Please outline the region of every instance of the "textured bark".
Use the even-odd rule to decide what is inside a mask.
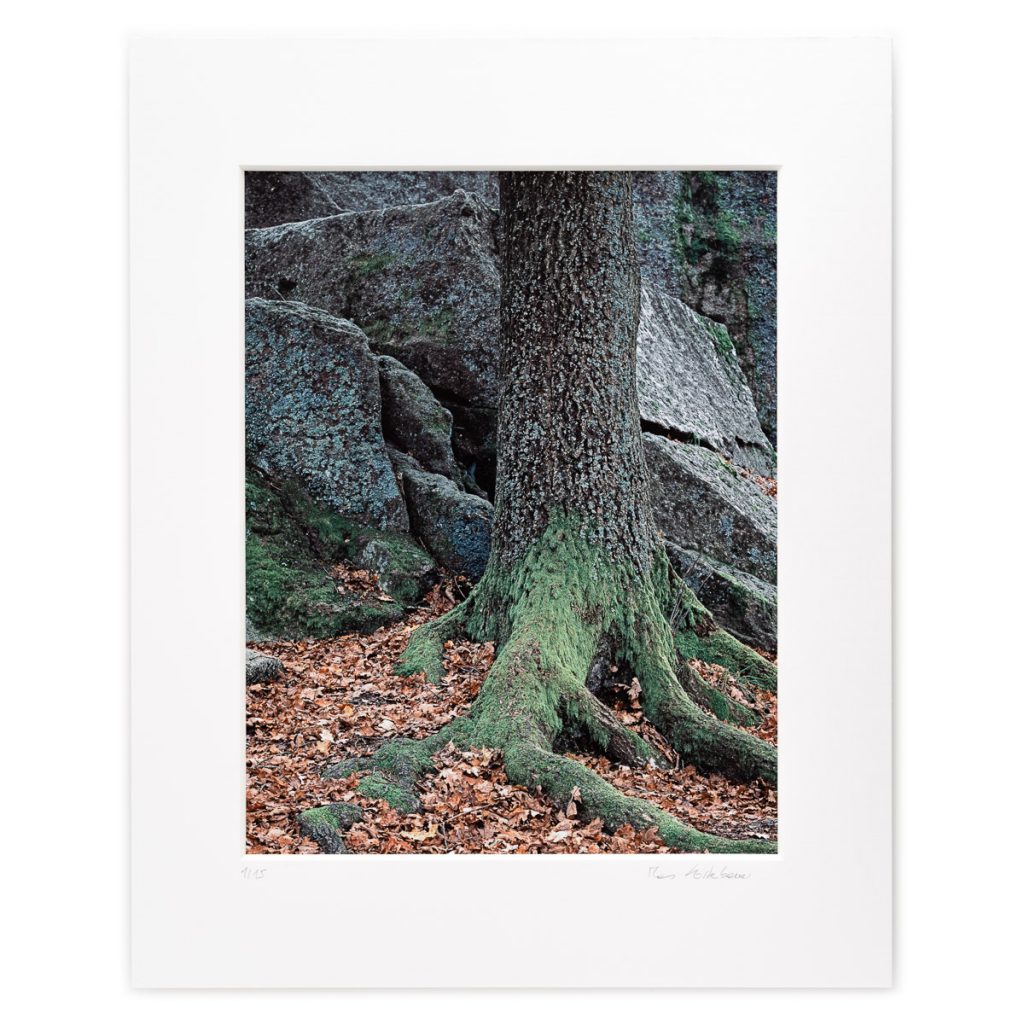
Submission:
[[[631,181],[629,173],[560,172],[556,173],[510,173],[501,175],[502,294],[498,460],[494,557],[503,568],[512,565],[542,536],[556,509],[568,519],[585,522],[612,558],[631,560],[640,572],[650,569],[655,534],[650,508],[636,387],[636,336],[640,304],[639,273],[633,239]]]

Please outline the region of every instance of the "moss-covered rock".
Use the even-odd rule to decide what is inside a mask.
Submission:
[[[296,484],[277,484],[250,466],[246,482],[246,580],[247,620],[260,635],[281,637],[332,636],[348,632],[370,632],[401,617],[403,607],[416,603],[433,578],[434,565],[427,553],[406,535],[375,530],[350,522],[313,499]],[[381,588],[395,600],[340,593],[329,569],[343,560],[380,574]]]
[[[701,172],[679,172],[679,188],[676,200],[676,254],[680,295],[684,302],[726,326],[751,389],[763,429],[773,444],[776,436],[776,173],[760,171]]]
[[[641,288],[641,312],[637,337],[638,394],[641,417],[657,432],[695,441],[729,458],[734,464],[762,475],[773,474],[775,453],[759,422],[754,400],[726,328],[689,308],[677,298],[646,282]]]
[[[669,542],[666,547],[672,566],[712,614],[717,622],[744,643],[775,654],[777,650],[777,589],[775,585],[743,571],[727,566],[700,552],[682,549]]]
[[[367,331],[377,352],[396,356],[429,386],[450,393],[461,402],[497,405],[497,329],[499,290],[494,233],[496,214],[477,194],[460,190],[435,201],[345,213],[246,232],[246,296],[279,297],[281,281],[289,285],[288,297],[356,322]]]
[[[414,606],[437,576],[435,563],[423,548],[410,537],[400,534],[389,534],[367,531],[360,531],[354,535],[350,556],[357,565],[377,574],[381,588],[397,601],[407,607]]]

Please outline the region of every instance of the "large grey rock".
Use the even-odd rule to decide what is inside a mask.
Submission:
[[[713,615],[717,623],[743,642],[772,654],[777,651],[777,587],[757,577],[721,563],[698,551],[684,550],[669,542],[666,546],[673,566],[702,603]]]
[[[776,173],[761,171],[698,172],[650,171],[633,173],[635,243],[644,278],[727,327],[753,395],[762,426],[774,445],[776,406]],[[498,208],[498,175],[494,172],[407,172],[247,172],[245,192],[246,228],[256,228],[331,216],[344,212],[367,211],[434,202],[460,190],[476,193],[489,208]]]
[[[392,459],[398,479],[406,498],[412,530],[438,563],[475,581],[482,577],[490,551],[493,508],[488,501],[459,489],[452,481],[443,476],[425,471],[406,455],[392,451]]]
[[[270,479],[250,463],[246,468],[246,595],[247,627],[261,639],[294,639],[306,637],[330,637],[353,632],[368,633],[401,619],[403,605],[415,602],[428,582],[421,577],[434,567],[427,554],[406,534],[357,524],[314,499],[296,483]],[[335,568],[344,562],[378,572],[385,596],[361,585],[352,586]]]
[[[498,202],[497,173],[475,171],[293,172],[247,172],[245,182],[245,228],[264,227],[328,216],[344,212],[378,210],[388,207],[427,203],[449,196],[459,189],[475,193],[496,209]]]
[[[415,458],[425,470],[448,477],[461,486],[461,472],[456,464],[451,443],[453,415],[442,406],[418,376],[393,357],[381,355],[377,359],[379,369],[382,400],[382,421],[385,439],[393,446]]]
[[[283,669],[283,665],[278,658],[260,653],[246,647],[246,684],[251,684],[274,680],[279,677]]]
[[[704,448],[645,433],[643,437],[645,455],[651,480],[651,494],[656,523],[667,539],[681,548],[699,551],[722,563],[770,582],[776,579],[777,511],[775,501],[741,476],[715,453]]]
[[[774,452],[760,425],[752,397],[725,327],[695,312],[659,288],[644,283],[641,290],[641,313],[637,341],[637,374],[641,418],[692,442],[713,448],[737,464],[762,475],[774,475]]]
[[[376,351],[396,357],[431,387],[473,406],[495,406],[497,398],[497,339],[499,284],[494,242],[496,213],[475,194],[459,191],[444,199],[425,204],[343,214],[246,232],[246,295],[300,301],[354,321],[367,332]]]
[[[248,456],[261,470],[280,480],[298,480],[309,494],[352,521],[385,529],[408,529],[408,517],[385,448],[381,427],[381,399],[377,364],[364,333],[350,323],[299,303],[250,299],[246,304],[246,439]]]
[[[492,171],[316,172],[247,172],[245,178],[245,228],[260,228],[348,213],[427,203],[446,198],[458,190],[475,193],[489,206],[497,210],[499,201],[498,174]],[[678,289],[678,269],[675,253],[678,230],[677,220],[682,173],[677,171],[634,172],[634,222],[638,255],[645,277],[674,295]]]

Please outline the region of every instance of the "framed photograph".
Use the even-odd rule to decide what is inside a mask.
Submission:
[[[130,70],[132,373],[132,934],[134,982],[141,987],[886,987],[891,971],[890,390],[891,330],[891,104],[889,43],[880,40],[136,40]],[[602,957],[567,935],[644,936]],[[720,956],[743,935],[758,936],[751,957]]]

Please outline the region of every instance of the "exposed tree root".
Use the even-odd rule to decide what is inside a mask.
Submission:
[[[396,673],[403,675],[413,675],[421,672],[432,683],[438,683],[444,674],[443,653],[445,642],[463,633],[473,598],[471,594],[468,599],[433,621],[425,624],[415,630],[402,657],[396,666]]]
[[[677,674],[683,687],[689,696],[702,708],[721,720],[735,725],[750,726],[758,724],[762,717],[753,709],[743,704],[709,684],[695,671],[683,671],[677,667]]]
[[[349,853],[340,834],[346,831],[363,818],[363,813],[360,807],[341,802],[337,802],[321,807],[314,808],[301,812],[299,816],[300,833],[316,841],[324,852],[330,854],[344,854]]]
[[[698,705],[679,678],[673,634],[664,607],[668,597],[664,585],[617,579],[615,567],[595,562],[593,550],[559,529],[540,552],[533,552],[518,569],[506,575],[488,573],[465,603],[414,633],[397,671],[441,679],[444,642],[463,631],[476,640],[496,638],[501,647],[471,711],[426,739],[390,741],[369,758],[344,762],[324,773],[335,778],[366,771],[357,788],[362,795],[383,800],[403,814],[418,811],[417,781],[433,767],[432,756],[450,742],[461,748],[488,748],[503,752],[506,773],[511,783],[539,789],[558,803],[574,802],[582,820],[598,819],[611,831],[627,824],[641,830],[655,827],[668,846],[685,851],[725,853],[774,852],[775,843],[759,840],[731,840],[699,832],[648,801],[626,796],[581,763],[554,752],[556,743],[567,736],[581,736],[612,760],[633,766],[659,761],[659,755],[586,688],[588,673],[602,641],[610,636],[640,681],[643,712],[687,763],[743,781],[761,778],[773,785],[776,779],[776,751],[770,744],[722,721]],[[675,584],[664,565],[659,567],[662,583]]]
[[[645,625],[641,640],[646,653],[637,668],[642,688],[641,702],[645,715],[661,731],[684,760],[704,772],[717,771],[735,780],[746,782],[760,777],[773,786],[777,780],[777,752],[772,745],[709,714],[696,704],[679,681],[671,656],[671,643],[666,622],[651,618]]]
[[[564,730],[571,731],[575,725],[594,748],[606,755],[611,761],[633,767],[643,766],[653,762],[660,767],[666,765],[665,758],[634,731],[619,721],[612,709],[584,688],[566,699],[562,718]]]

